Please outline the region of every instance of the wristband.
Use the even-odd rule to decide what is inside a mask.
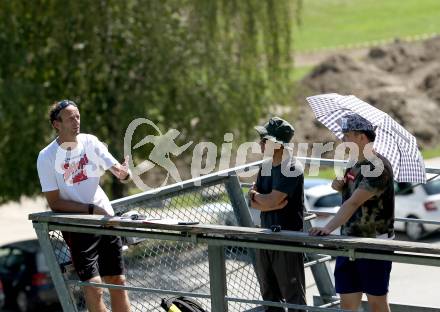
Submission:
[[[88,214],[92,214],[90,215],[94,214],[94,209],[95,205],[93,204],[89,204],[88,207]]]

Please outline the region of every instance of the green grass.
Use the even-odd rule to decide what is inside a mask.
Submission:
[[[333,180],[336,177],[334,168],[332,167],[321,167],[319,171],[318,176],[308,176],[308,171],[305,172],[305,176],[307,177],[314,178],[320,178],[329,179]]]
[[[430,149],[426,149],[421,151],[421,153],[424,159],[434,158],[436,157],[440,157],[440,146],[437,146],[437,147]]]
[[[294,69],[293,74],[293,81],[297,82],[298,81],[305,77],[314,67],[315,66],[305,66],[301,67],[298,67]]]
[[[348,44],[353,44],[377,40],[389,39],[397,37],[405,37],[422,34],[440,32],[440,1],[435,0],[333,0],[303,0],[302,25],[296,28],[294,32],[294,45],[296,51],[335,47]]]

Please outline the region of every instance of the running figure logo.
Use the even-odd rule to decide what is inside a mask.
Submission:
[[[165,186],[168,181],[169,175],[173,178],[175,182],[182,182],[180,175],[176,166],[170,158],[170,154],[177,156],[184,152],[193,142],[193,140],[180,147],[175,143],[175,140],[181,132],[176,129],[170,129],[167,133],[163,134],[157,126],[150,120],[143,118],[137,118],[130,123],[125,134],[124,141],[124,154],[129,156],[131,164],[134,183],[141,189],[145,191],[153,188],[145,184],[139,176],[157,165],[163,168],[168,172],[165,179],[161,186]],[[133,150],[149,143],[153,144],[154,146],[149,155],[148,160],[145,160],[134,168],[133,159],[131,152],[131,144],[134,130],[142,124],[147,124],[153,127],[158,134],[159,135],[146,135],[143,139],[133,146]]]

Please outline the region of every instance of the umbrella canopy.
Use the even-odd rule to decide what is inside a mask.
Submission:
[[[376,128],[376,138],[373,146],[376,152],[388,159],[392,166],[395,180],[399,182],[403,182],[426,183],[426,174],[423,159],[417,146],[416,138],[388,115],[384,112],[352,95],[346,96],[332,93],[330,94],[324,94],[307,97],[307,101],[310,105],[317,119],[333,132],[338,138],[342,139],[343,135],[341,125],[341,118],[354,113],[359,115],[373,124]]]

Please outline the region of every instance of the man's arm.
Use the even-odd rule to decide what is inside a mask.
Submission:
[[[55,191],[43,192],[47,200],[48,204],[52,211],[57,212],[82,213],[89,213],[89,205],[73,201],[61,199],[59,195],[59,190],[53,190]],[[102,215],[109,215],[102,207],[94,206],[93,214]]]
[[[287,204],[287,194],[279,191],[275,190],[268,194],[262,194],[258,193],[254,188],[249,192],[251,200],[251,207],[258,209],[262,211],[271,211],[281,209]]]
[[[338,212],[327,224],[325,227],[314,227],[309,230],[309,235],[328,235],[341,225],[345,224],[358,208],[365,202],[374,196],[376,194],[367,190],[358,188],[352,195],[348,200],[343,203]]]
[[[93,152],[98,158],[101,162],[100,164],[105,170],[109,169],[121,182],[125,183],[129,181],[130,173],[128,165],[129,156],[125,156],[124,162],[121,164],[112,156],[108,150],[107,146],[102,142],[95,136],[89,135],[92,142]],[[136,146],[140,145],[138,143]]]
[[[275,205],[270,207],[264,206],[261,204],[255,201],[251,202],[251,207],[257,209],[261,211],[271,211],[278,210],[284,208],[287,204],[288,203],[287,199],[285,199],[279,203]]]

